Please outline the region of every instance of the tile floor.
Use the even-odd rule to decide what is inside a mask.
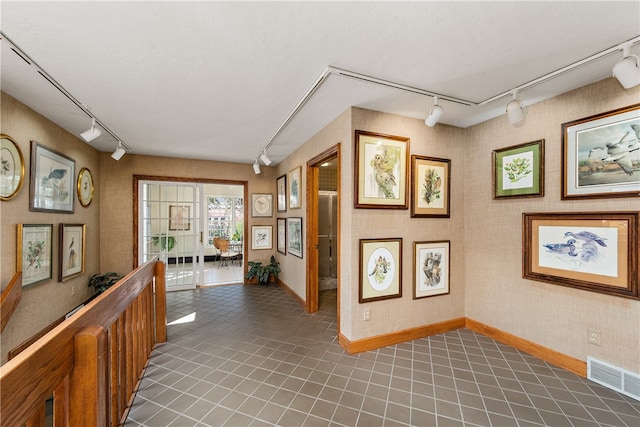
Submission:
[[[321,292],[319,313],[310,316],[278,286],[250,286],[234,285],[175,292],[168,294],[169,341],[155,349],[125,426],[437,426],[640,426],[640,402],[617,393],[466,329],[454,331],[355,355],[346,354],[336,341],[336,290]]]

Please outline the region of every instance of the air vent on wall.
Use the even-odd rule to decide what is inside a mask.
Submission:
[[[640,401],[640,375],[612,365],[606,362],[600,361],[588,356],[587,359],[587,378],[597,383]]]

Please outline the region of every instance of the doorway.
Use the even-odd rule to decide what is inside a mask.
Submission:
[[[134,224],[135,241],[134,255],[138,266],[156,256],[165,263],[167,291],[193,289],[198,286],[238,283],[242,283],[246,269],[244,255],[246,244],[246,202],[247,182],[205,180],[143,176],[134,176],[134,197],[135,201]],[[229,240],[230,248],[224,254],[213,244],[219,239]]]
[[[317,313],[321,300],[319,296],[320,292],[335,293],[337,300],[337,312],[339,317],[340,237],[340,144],[337,144],[321,154],[310,160],[307,164],[307,243],[308,253],[307,270],[308,274],[306,310],[310,313]]]

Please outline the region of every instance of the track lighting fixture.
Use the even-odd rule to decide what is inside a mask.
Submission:
[[[82,132],[80,136],[87,142],[89,142],[95,139],[101,135],[101,131],[96,125],[96,119],[92,117],[92,122],[91,127],[90,129],[84,132]]]
[[[615,64],[612,70],[613,76],[617,78],[620,84],[626,89],[631,88],[640,84],[640,68],[639,64],[640,60],[637,55],[631,55],[631,44],[627,44],[623,46],[623,58]]]
[[[260,156],[260,160],[267,166],[269,166],[272,162],[270,158],[267,155],[266,148]]]
[[[430,109],[429,114],[425,121],[425,124],[430,127],[434,127],[438,122],[440,118],[444,113],[444,109],[438,105],[438,97],[434,97],[434,106]]]
[[[508,117],[510,123],[514,125],[522,121],[524,117],[524,105],[522,101],[517,98],[517,91],[512,92],[513,99],[506,105],[506,110]]]
[[[253,169],[255,174],[257,175],[261,173],[260,165],[259,164],[257,159],[256,159],[253,165]]]
[[[118,141],[118,146],[111,156],[114,160],[118,161],[123,157],[126,152],[125,148],[123,147],[122,142]]]

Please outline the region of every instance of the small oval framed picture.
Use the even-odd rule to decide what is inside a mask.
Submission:
[[[25,167],[22,153],[16,142],[8,135],[2,134],[0,137],[1,146],[0,144],[0,200],[6,201],[15,197],[21,188],[24,180]]]
[[[93,198],[94,192],[94,183],[92,175],[88,168],[82,168],[78,174],[77,187],[77,193],[80,204],[84,207],[88,207],[91,203]]]

